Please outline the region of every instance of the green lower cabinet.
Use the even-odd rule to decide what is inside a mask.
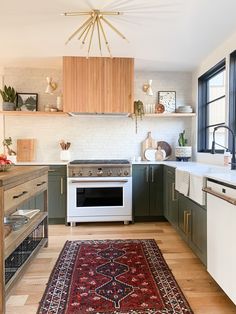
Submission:
[[[200,259],[206,266],[207,258],[207,224],[206,209],[183,195],[179,193],[179,231],[181,235]]]
[[[175,168],[167,166],[164,166],[164,215],[167,220],[173,224],[171,225],[173,225],[178,228],[178,193],[175,189]]]
[[[49,172],[48,183],[48,212],[49,224],[65,224],[66,218],[66,166],[63,165],[61,166],[54,165],[56,166],[50,166]]]
[[[163,165],[133,165],[132,171],[133,199],[133,215],[135,221],[148,221],[163,220]]]

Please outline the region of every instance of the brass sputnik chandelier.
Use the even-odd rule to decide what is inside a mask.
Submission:
[[[85,15],[89,16],[87,20],[77,29],[73,32],[66,42],[67,45],[75,36],[78,36],[78,40],[80,40],[82,44],[82,47],[86,45],[88,40],[88,47],[87,51],[88,57],[91,50],[91,47],[94,35],[95,28],[97,29],[98,43],[101,56],[102,54],[102,42],[103,40],[110,56],[112,58],[110,46],[104,28],[104,24],[105,24],[124,40],[128,41],[126,37],[115,27],[111,23],[111,22],[107,20],[106,16],[115,16],[122,15],[122,12],[104,11],[97,10],[93,10],[88,12],[73,12],[63,13],[64,16],[81,16]]]

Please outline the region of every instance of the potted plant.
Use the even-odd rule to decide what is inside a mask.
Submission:
[[[8,86],[5,85],[2,91],[0,88],[0,93],[2,97],[3,101],[3,105],[2,103],[3,109],[5,111],[11,111],[15,110],[16,106],[15,105],[16,96],[16,92],[14,88],[10,86],[6,87]]]
[[[187,146],[187,139],[185,137],[185,130],[182,131],[184,132],[179,133],[178,146],[176,146],[175,151],[176,160],[179,161],[188,161],[189,157],[190,159],[192,155],[192,148],[191,146]]]
[[[144,106],[142,101],[138,100],[136,101],[134,101],[134,110],[135,120],[135,124],[136,134],[137,132],[137,122],[139,116],[141,120],[144,115]]]
[[[9,138],[5,138],[3,141],[3,146],[6,147],[8,160],[9,160],[14,163],[16,163],[16,152],[12,149],[10,147],[12,144],[12,139],[10,136]]]

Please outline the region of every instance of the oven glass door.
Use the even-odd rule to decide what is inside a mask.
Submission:
[[[123,206],[123,188],[121,187],[86,187],[82,188],[76,188],[76,207],[96,207],[117,206]]]

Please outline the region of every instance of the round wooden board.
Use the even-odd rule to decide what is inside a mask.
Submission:
[[[172,151],[171,147],[167,142],[163,141],[159,141],[158,143],[157,141],[157,147],[160,146],[162,150],[163,149],[166,153],[166,158],[167,158],[171,155]]]

